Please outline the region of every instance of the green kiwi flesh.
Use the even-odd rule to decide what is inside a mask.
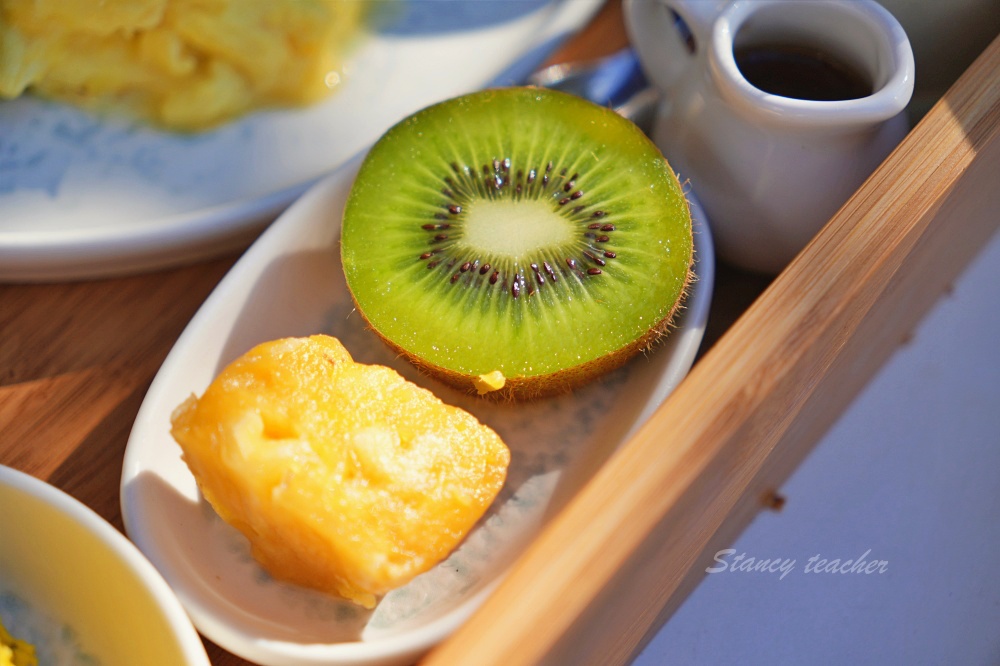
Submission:
[[[693,250],[690,212],[677,177],[653,143],[632,123],[610,110],[568,94],[537,88],[502,88],[469,94],[423,109],[392,127],[372,148],[361,167],[344,209],[341,252],[346,281],[359,312],[384,340],[418,366],[453,385],[516,399],[566,391],[618,366],[663,334],[682,300],[690,275]]]

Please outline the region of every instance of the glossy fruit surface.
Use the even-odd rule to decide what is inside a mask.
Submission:
[[[461,409],[444,404],[430,392],[408,382],[388,367],[355,363],[337,339],[325,336],[276,340],[258,346],[228,366],[199,398],[192,396],[173,413],[173,433],[202,492],[220,516],[249,538],[254,556],[274,577],[342,596],[369,608],[378,597],[438,563],[453,550],[491,503],[504,482],[510,453],[497,434]]]
[[[422,110],[390,129],[368,154],[348,200],[343,219],[342,256],[347,283],[360,312],[379,335],[416,364],[457,386],[516,397],[542,395],[572,388],[620,364],[663,334],[686,289],[692,257],[691,215],[677,177],[652,142],[632,123],[607,109],[570,95],[545,89],[509,88],[472,93]]]

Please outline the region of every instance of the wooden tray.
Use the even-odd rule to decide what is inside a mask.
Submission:
[[[607,462],[525,553],[500,587],[461,630],[424,660],[426,665],[625,664],[698,583],[714,552],[732,541],[773,494],[997,229],[1000,211],[1000,38],[994,41],[800,255],[725,334],[640,432]]]

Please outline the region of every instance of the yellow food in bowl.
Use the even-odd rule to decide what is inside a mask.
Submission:
[[[27,642],[16,638],[10,635],[4,626],[2,620],[0,620],[0,666],[37,666],[37,661],[34,646]]]
[[[74,103],[97,111],[123,110],[170,129],[191,130],[205,129],[256,108],[308,104],[325,97],[339,83],[345,49],[356,35],[365,3],[354,0],[92,0],[0,0],[0,97],[14,98],[28,90],[47,98]]]
[[[388,367],[356,363],[337,339],[325,335],[264,342],[228,366],[199,398],[192,396],[174,411],[172,433],[205,498],[221,517],[248,537],[254,556],[274,577],[343,597],[370,608],[379,597],[439,563],[456,547],[489,506],[504,483],[510,452],[497,434],[463,410],[443,403],[429,391],[409,382]]]

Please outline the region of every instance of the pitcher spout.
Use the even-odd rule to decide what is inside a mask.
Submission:
[[[806,3],[783,0],[768,2],[736,2],[716,22],[707,63],[723,102],[772,124],[779,123],[794,127],[854,128],[884,122],[902,113],[912,97],[914,85],[914,58],[908,37],[889,12],[877,4],[816,0]],[[779,30],[782,36],[780,43],[772,36]]]

